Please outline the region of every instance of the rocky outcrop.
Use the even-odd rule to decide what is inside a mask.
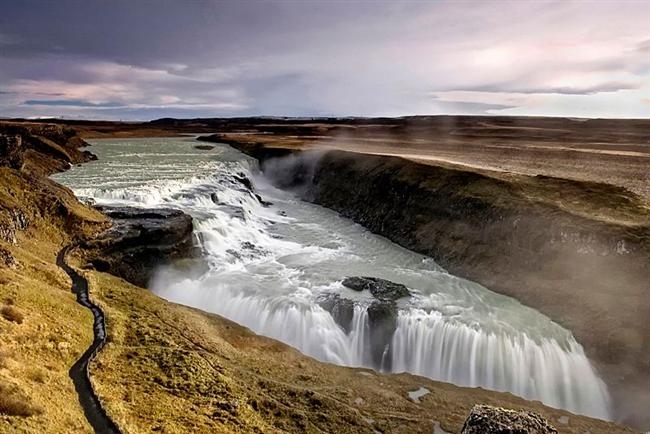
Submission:
[[[343,286],[359,292],[367,290],[377,299],[383,301],[394,301],[400,298],[406,297],[410,295],[408,288],[405,285],[392,282],[384,279],[373,277],[347,277],[342,282]]]
[[[388,371],[391,367],[391,349],[390,344],[397,325],[398,310],[396,300],[411,295],[406,286],[383,279],[374,277],[347,277],[341,282],[344,286],[355,291],[369,291],[375,300],[367,306],[369,339],[370,345],[369,352],[372,364],[376,369]],[[355,304],[352,300],[344,298],[337,294],[331,294],[320,300],[319,304],[332,315],[334,319],[347,333],[351,332],[354,313]]]
[[[20,237],[29,236],[30,231],[42,230],[53,233],[60,229],[73,238],[86,234],[104,225],[104,219],[99,213],[81,205],[70,190],[50,180],[45,175],[69,168],[71,164],[88,160],[95,157],[88,152],[79,149],[86,145],[71,129],[55,125],[32,123],[16,123],[0,121],[0,212],[0,243],[9,246],[19,244]],[[8,253],[11,249],[3,249],[3,259],[0,263],[16,268],[18,262]]]
[[[0,246],[0,268],[4,267],[11,268],[17,268],[19,264],[10,251]]]
[[[170,209],[144,209],[125,207],[96,207],[110,218],[113,224],[111,228],[92,241],[85,243],[86,257],[90,267],[113,274],[141,287],[146,287],[155,268],[174,259],[188,258],[195,255],[192,236],[192,218],[181,211]]]
[[[22,144],[22,139],[21,135],[0,135],[0,166],[3,166],[18,170],[22,169],[24,162],[24,150]]]
[[[66,170],[73,164],[88,162],[97,159],[95,155],[84,149],[89,144],[79,137],[74,129],[59,125],[43,123],[32,123],[24,122],[18,123],[0,122],[0,166],[4,166],[19,170],[25,169],[33,173],[46,175]]]
[[[538,414],[530,411],[518,411],[485,405],[476,405],[472,409],[462,429],[461,434],[558,434],[557,429],[551,425],[548,421]]]
[[[354,303],[352,300],[340,297],[338,294],[332,294],[325,297],[319,301],[319,305],[330,313],[337,324],[339,324],[343,330],[347,333],[351,331],[354,312]]]

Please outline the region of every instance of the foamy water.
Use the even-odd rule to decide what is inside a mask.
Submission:
[[[396,331],[389,342],[391,359],[385,366],[396,372],[406,371],[464,386],[476,386],[513,393],[573,412],[609,419],[610,402],[606,387],[571,334],[539,313],[510,298],[498,295],[475,283],[448,274],[430,259],[402,248],[327,209],[303,201],[274,187],[258,172],[256,162],[224,144],[211,151],[196,151],[193,139],[130,139],[92,141],[100,160],[55,176],[57,180],[71,187],[78,196],[89,197],[101,204],[178,208],[194,216],[195,238],[203,253],[202,260],[160,268],[150,285],[151,290],[169,300],[220,314],[260,333],[280,340],[315,358],[336,364],[383,369],[372,362],[367,308],[373,297],[347,289],[340,283],[345,276],[376,276],[407,285],[414,296],[400,300]],[[318,302],[334,294],[355,301],[351,327],[347,333]],[[273,204],[265,208],[234,176],[242,173],[253,181],[256,192]]]

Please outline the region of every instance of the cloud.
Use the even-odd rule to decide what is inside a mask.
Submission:
[[[22,104],[30,106],[58,106],[81,107],[95,107],[93,108],[109,107],[113,108],[122,106],[118,102],[95,103],[91,102],[82,100],[27,100]]]
[[[650,35],[646,24],[650,18],[650,6],[641,3],[527,2],[498,3],[492,2],[283,2],[184,2],[160,0],[154,9],[150,3],[121,0],[98,2],[21,0],[7,5],[0,16],[0,114],[62,114],[122,117],[186,114],[205,116],[253,115],[394,115],[451,113],[506,113],[565,114],[567,109],[602,115],[610,100],[610,116],[648,116],[647,104],[641,102],[650,87]]]
[[[573,85],[569,85],[564,87],[555,87],[551,86],[545,87],[537,87],[529,88],[523,87],[518,83],[504,83],[500,85],[491,85],[479,86],[467,89],[455,89],[468,91],[479,92],[499,93],[504,92],[509,93],[532,94],[555,94],[578,95],[591,95],[604,92],[616,92],[622,90],[638,89],[642,86],[642,82],[608,81],[591,85],[587,84],[582,84],[577,82]]]

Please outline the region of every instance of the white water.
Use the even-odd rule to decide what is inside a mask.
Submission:
[[[291,194],[274,188],[259,174],[253,161],[225,145],[208,152],[196,150],[192,139],[97,140],[93,149],[101,159],[57,176],[57,180],[70,186],[78,196],[92,197],[100,204],[123,204],[152,207],[160,206],[180,208],[194,217],[196,239],[203,251],[203,259],[160,269],[150,287],[163,298],[223,315],[262,334],[281,340],[318,359],[343,365],[374,367],[368,349],[370,345],[367,308],[373,297],[344,288],[340,281],[346,276],[376,276],[407,285],[415,295],[399,301],[398,326],[390,342],[392,371],[406,371],[465,386],[475,386],[506,391],[556,407],[601,418],[610,418],[610,403],[607,390],[572,335],[542,315],[510,298],[493,293],[478,284],[448,274],[429,258],[410,252],[323,208],[299,200]],[[356,302],[350,333],[346,332],[318,302],[333,293]],[[257,193],[274,204],[266,209],[232,177],[241,171],[253,180]],[[218,205],[211,197],[212,192],[218,195]]]

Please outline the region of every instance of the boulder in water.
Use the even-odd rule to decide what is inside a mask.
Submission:
[[[328,311],[339,326],[341,326],[347,334],[351,331],[354,312],[354,302],[348,299],[342,298],[337,294],[331,294],[319,301],[319,305],[324,309]]]
[[[551,425],[548,421],[538,414],[530,411],[519,411],[484,405],[475,405],[472,409],[462,429],[461,434],[558,434],[557,429]]]
[[[400,298],[405,297],[410,295],[408,288],[404,285],[392,282],[384,279],[373,277],[348,277],[343,280],[342,284],[350,289],[358,291],[368,290],[376,299],[384,301],[394,301]]]
[[[255,197],[261,205],[266,208],[267,207],[268,207],[273,204],[272,203],[264,200],[262,198],[259,194],[255,193],[254,194]]]
[[[253,191],[253,187],[252,182],[244,173],[238,173],[237,175],[233,175],[233,179],[242,185],[248,190],[252,192]]]
[[[374,367],[379,369],[389,371],[391,368],[391,362],[392,358],[390,345],[392,338],[397,326],[397,321],[398,311],[395,301],[383,301],[379,300],[374,302],[367,308],[369,330],[370,352]]]
[[[216,147],[215,146],[207,145],[195,145],[194,148],[200,150],[205,150],[207,151],[212,150]]]

